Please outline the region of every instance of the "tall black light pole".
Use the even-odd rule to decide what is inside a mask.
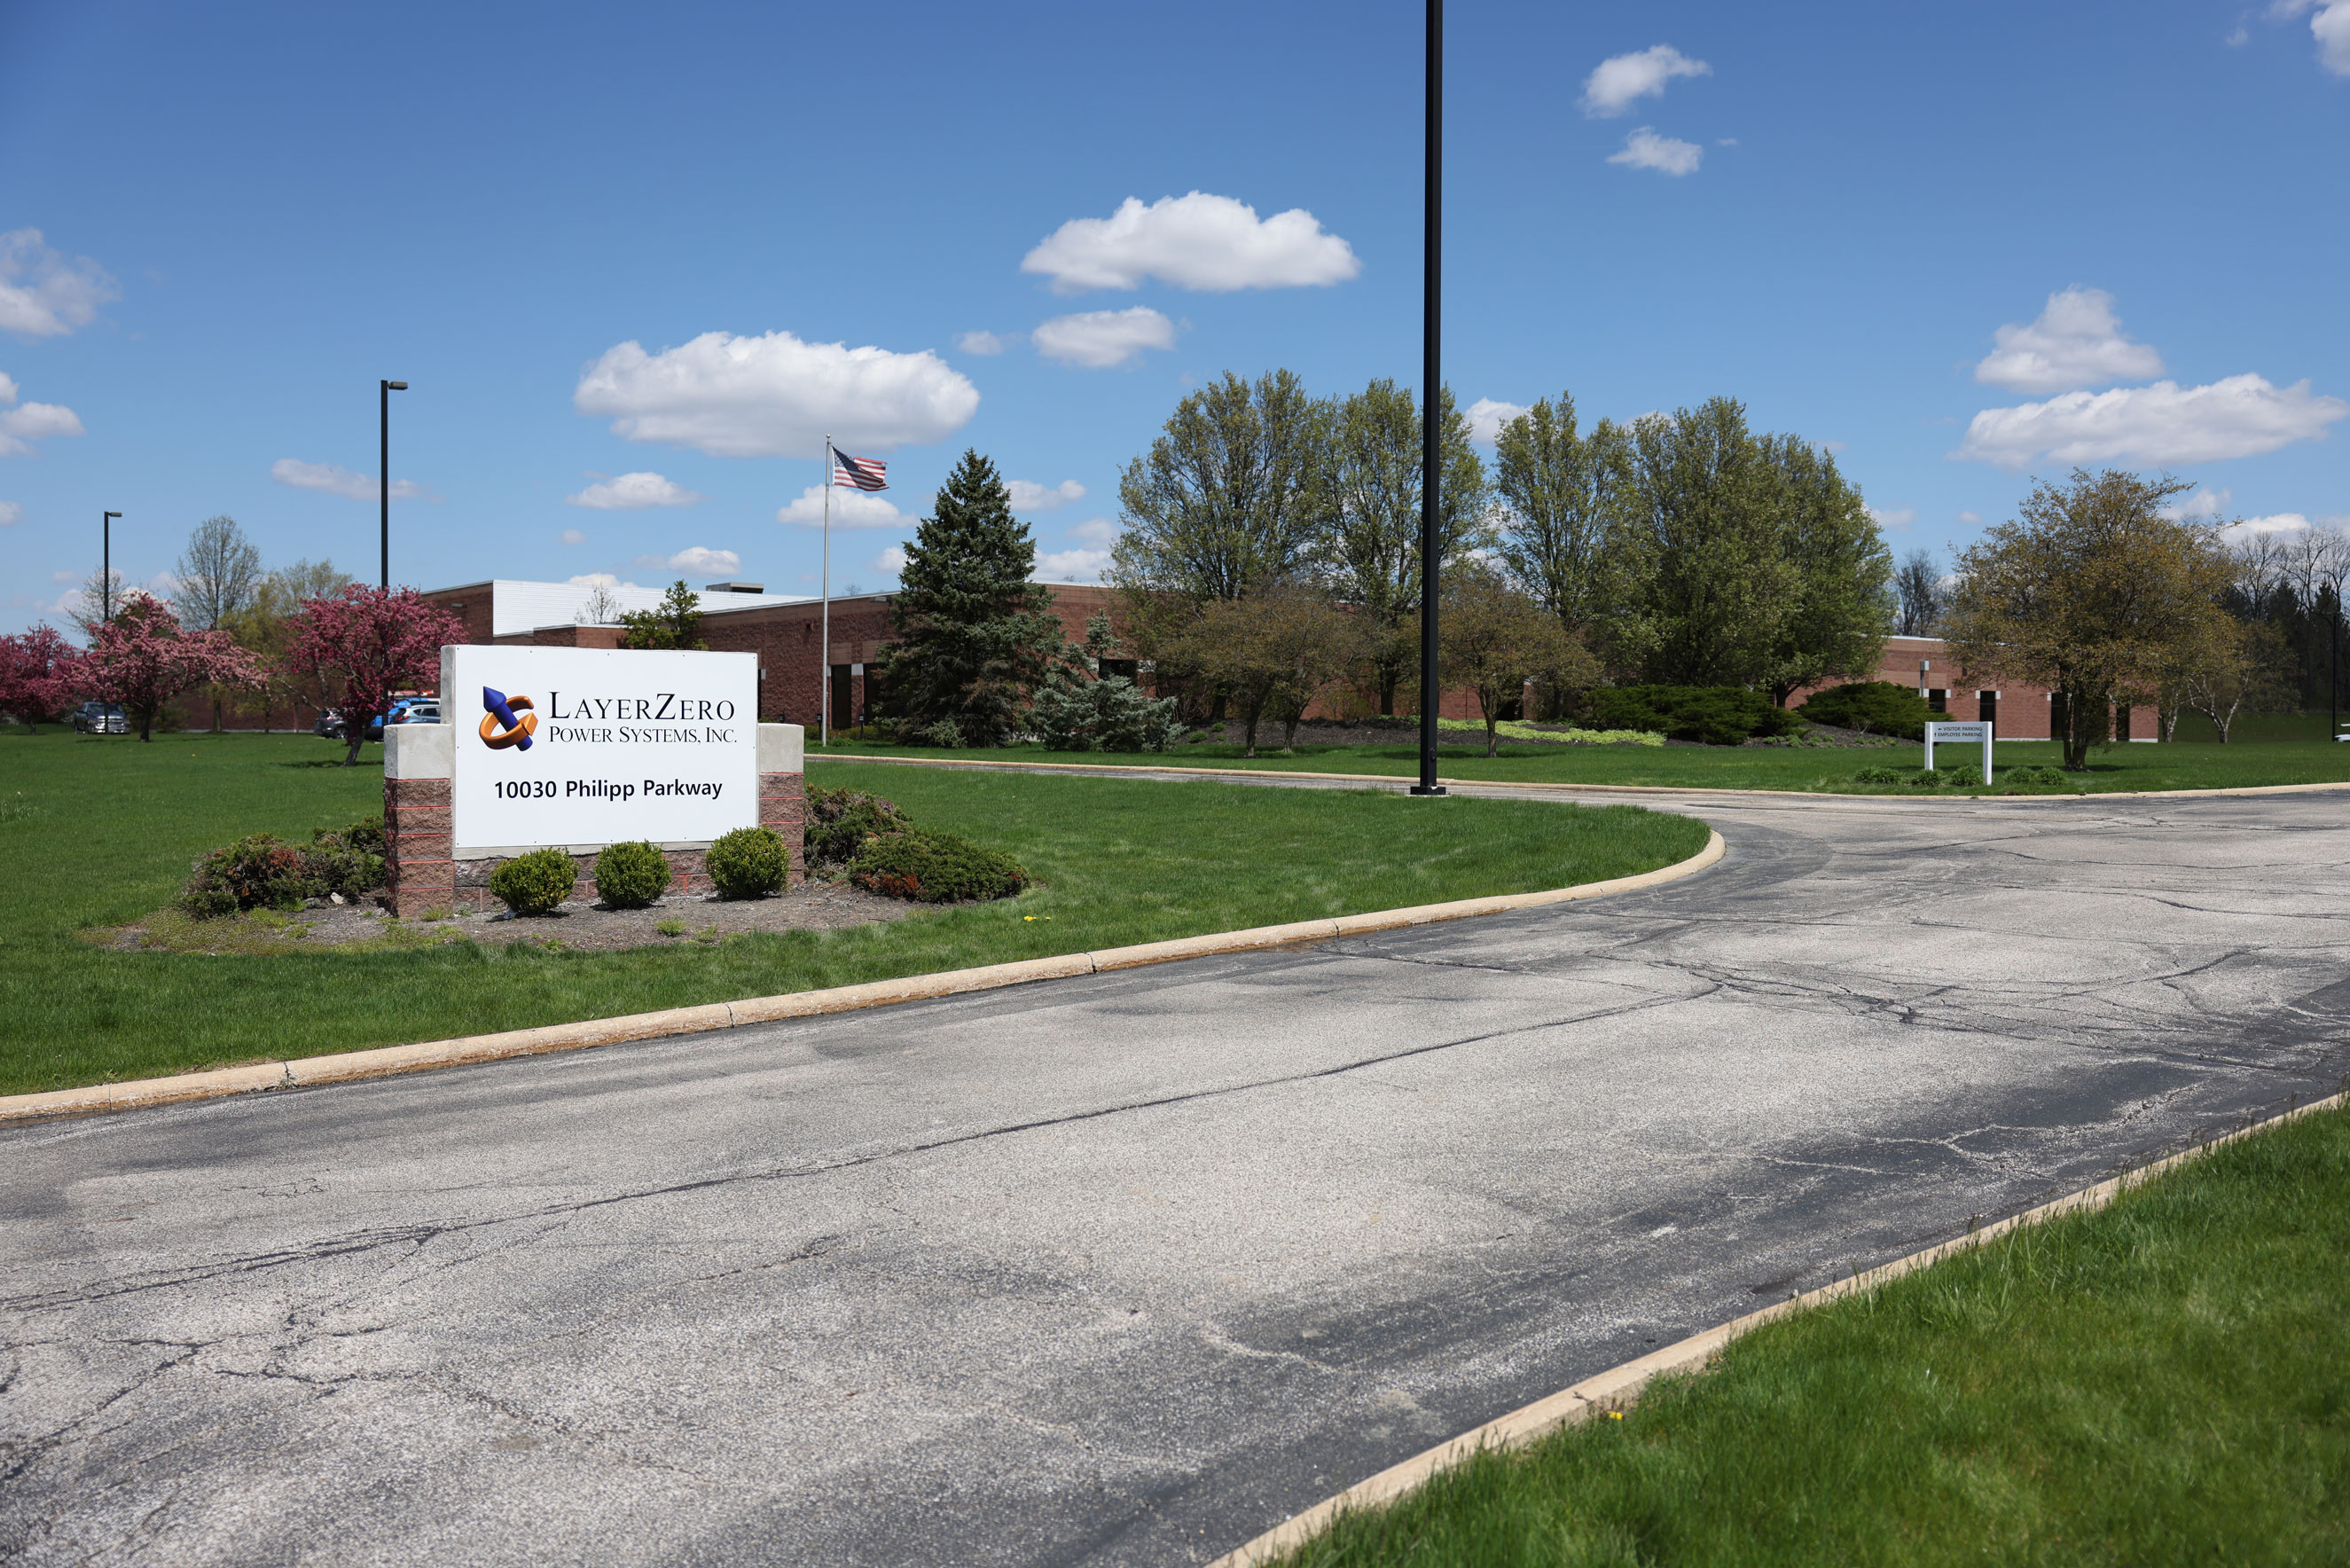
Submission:
[[[1427,0],[1425,109],[1423,370],[1421,389],[1422,473],[1420,535],[1422,620],[1420,689],[1421,721],[1419,780],[1410,792],[1418,795],[1442,795],[1447,792],[1436,782],[1440,678],[1438,648],[1440,474],[1443,431],[1440,365],[1440,256],[1442,103],[1442,0]]]
[[[102,514],[101,619],[102,623],[110,620],[110,522],[123,514],[118,512],[105,511]]]
[[[380,587],[388,592],[389,587],[389,391],[408,389],[408,382],[380,379]]]

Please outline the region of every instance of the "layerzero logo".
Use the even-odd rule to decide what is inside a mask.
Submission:
[[[479,738],[490,749],[530,750],[539,720],[530,697],[518,695],[511,698],[486,685],[483,690],[483,704],[486,713],[479,725]]]

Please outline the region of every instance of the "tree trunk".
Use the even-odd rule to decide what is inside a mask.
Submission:
[[[1395,700],[1399,679],[1399,671],[1382,664],[1378,670],[1380,709],[1381,716],[1393,716],[1395,712]]]
[[[354,722],[346,718],[347,754],[341,765],[346,768],[356,765],[361,748],[365,742],[366,726],[364,721]]]

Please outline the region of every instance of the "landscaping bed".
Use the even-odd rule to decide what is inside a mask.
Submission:
[[[608,951],[697,942],[706,944],[754,932],[831,930],[897,920],[910,913],[915,906],[838,881],[810,881],[786,892],[754,898],[727,898],[713,895],[669,896],[644,909],[616,909],[591,899],[573,898],[545,915],[522,916],[504,912],[456,912],[437,919],[397,919],[373,905],[324,903],[284,914],[266,909],[201,920],[173,908],[120,926],[90,928],[83,940],[115,951],[157,951],[250,956],[408,949],[443,942],[473,941],[494,945],[536,944],[552,950]]]

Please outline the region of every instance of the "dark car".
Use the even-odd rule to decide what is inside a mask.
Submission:
[[[394,724],[408,722],[440,722],[438,698],[409,696],[395,699],[389,706],[389,722]],[[314,726],[314,732],[322,738],[348,740],[345,720],[338,710],[329,709],[321,712]],[[375,742],[381,741],[387,718],[384,714],[369,719],[365,739]],[[415,716],[419,709],[430,709],[430,717]]]
[[[105,734],[128,734],[129,729],[125,710],[120,705],[91,701],[84,702],[72,712],[72,725],[77,732]]]

